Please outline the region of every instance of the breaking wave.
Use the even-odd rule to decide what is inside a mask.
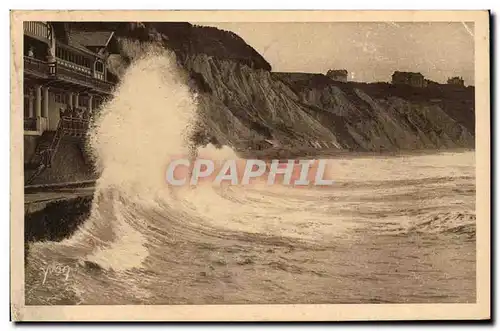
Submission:
[[[152,48],[136,58],[126,71],[112,98],[102,108],[93,125],[89,139],[101,175],[97,182],[90,217],[71,237],[60,242],[42,242],[32,244],[28,266],[27,301],[40,304],[81,303],[135,303],[285,302],[298,298],[290,292],[290,285],[278,285],[295,272],[323,277],[331,272],[327,264],[348,263],[339,252],[349,252],[351,244],[371,235],[370,242],[378,240],[377,235],[418,233],[435,234],[468,232],[475,234],[475,215],[470,200],[475,191],[470,179],[457,176],[442,180],[452,164],[457,164],[456,156],[437,155],[389,160],[356,158],[337,162],[332,170],[338,180],[332,188],[296,190],[288,187],[259,185],[248,187],[203,185],[196,187],[170,187],[165,180],[166,165],[175,157],[192,155],[190,138],[198,118],[197,96],[188,87],[186,76],[178,66],[173,55],[165,50]],[[69,264],[74,267],[70,285],[52,282],[51,289],[40,298],[40,270],[48,261]],[[394,182],[394,177],[414,179],[412,167],[435,165],[451,157],[444,170],[437,166],[434,172],[442,181],[424,180],[416,183]],[[215,160],[236,159],[238,155],[228,146],[218,149],[210,145],[197,148],[196,154]],[[301,291],[300,286],[309,286],[309,297],[321,303],[322,284],[313,289],[306,278],[291,280],[296,291]],[[473,171],[473,154],[457,156],[469,171]],[[461,196],[463,203],[446,199],[456,199],[456,187],[471,189]],[[415,205],[416,197],[422,192],[431,192],[420,199],[421,205]],[[406,170],[394,171],[397,161]],[[264,277],[268,277],[271,287],[266,289]],[[266,298],[267,291],[275,293],[273,298]],[[260,278],[259,285],[247,277]],[[241,273],[238,279],[229,269]],[[211,284],[224,283],[211,289]],[[369,186],[362,183],[370,179]]]

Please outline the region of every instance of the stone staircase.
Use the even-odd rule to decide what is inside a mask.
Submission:
[[[25,183],[25,185],[31,184],[36,177],[47,168],[50,167],[54,156],[57,150],[60,141],[63,134],[60,125],[56,131],[48,132],[43,133],[37,146],[33,157],[30,163],[32,168],[35,167],[37,168],[30,175],[28,179]]]
[[[88,129],[89,125],[88,119],[66,117],[62,117],[56,131],[45,131],[40,138],[32,158],[25,169],[25,178],[29,178],[25,181],[25,185],[29,185],[39,175],[47,168],[51,167],[53,160],[63,136],[77,137],[82,140],[78,145],[83,157],[84,161],[87,165],[93,163],[86,151],[84,142],[84,138]]]

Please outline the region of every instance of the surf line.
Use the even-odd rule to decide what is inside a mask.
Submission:
[[[166,180],[168,184],[175,186],[192,185],[196,185],[202,182],[211,182],[218,185],[225,181],[229,182],[232,185],[246,185],[250,184],[259,178],[267,177],[267,185],[278,184],[300,186],[307,186],[311,184],[318,186],[325,186],[332,185],[335,181],[325,177],[325,173],[327,166],[327,160],[286,160],[286,164],[281,160],[273,160],[267,162],[263,160],[252,159],[244,160],[233,160],[215,161],[208,159],[197,159],[193,162],[187,159],[175,159],[170,162],[166,170]]]

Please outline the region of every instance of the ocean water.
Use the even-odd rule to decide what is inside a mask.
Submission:
[[[30,244],[25,271],[25,298],[28,305],[181,304],[296,303],[420,303],[475,302],[476,293],[475,192],[475,152],[444,153],[413,156],[336,158],[329,161],[329,176],[336,181],[331,186],[298,188],[257,182],[250,186],[202,185],[195,187],[170,187],[164,179],[169,159],[190,153],[189,136],[197,117],[196,95],[192,95],[170,54],[159,50],[151,49],[135,60],[126,73],[112,100],[105,105],[91,132],[91,146],[102,174],[97,183],[91,215],[71,237],[60,242],[39,242]],[[198,149],[198,155],[217,160],[238,159],[229,147],[218,149],[208,146]]]

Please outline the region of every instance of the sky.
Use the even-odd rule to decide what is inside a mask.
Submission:
[[[215,26],[221,29],[235,32],[262,55],[271,64],[273,71],[284,72],[300,72],[323,73],[330,69],[347,69],[350,73],[350,80],[367,82],[390,81],[392,73],[397,70],[420,72],[427,78],[444,84],[449,76],[463,76],[466,85],[474,85],[474,23],[467,22],[327,22],[283,23],[279,22],[267,23],[256,23],[230,22],[228,23],[197,23],[201,25]]]

